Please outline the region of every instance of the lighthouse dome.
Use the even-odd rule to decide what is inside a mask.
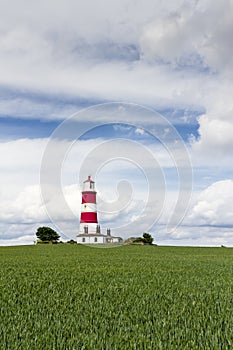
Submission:
[[[83,191],[95,191],[95,182],[92,180],[90,174],[87,179],[87,181],[86,179],[83,183]]]

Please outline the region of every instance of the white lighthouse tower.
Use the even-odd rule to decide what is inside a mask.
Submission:
[[[99,223],[98,225],[97,210],[96,195],[97,193],[95,189],[95,183],[89,175],[87,179],[83,183],[82,198],[79,233],[77,236],[77,243],[87,244],[110,243],[118,243],[122,241],[122,237],[115,237],[111,236],[110,228],[107,229],[106,235],[101,233],[101,229]]]

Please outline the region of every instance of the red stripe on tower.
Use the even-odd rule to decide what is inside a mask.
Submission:
[[[96,204],[96,192],[92,192],[88,191],[90,192],[84,191],[86,192],[82,192],[82,204],[87,203],[92,203]]]
[[[98,223],[97,218],[97,213],[93,212],[87,212],[85,213],[81,213],[81,217],[80,222],[83,223],[96,223],[96,224]]]

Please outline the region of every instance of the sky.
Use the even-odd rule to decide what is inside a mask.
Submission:
[[[82,183],[90,173],[96,182],[99,220],[103,234],[109,226],[113,234],[124,237],[141,236],[143,232],[150,232],[159,245],[233,246],[233,82],[233,0],[212,1],[208,0],[177,0],[171,1],[143,0],[96,1],[52,0],[33,3],[27,0],[9,1],[0,0],[0,152],[1,156],[0,219],[0,245],[12,245],[33,244],[38,226],[49,226],[57,230],[63,240],[75,239],[79,226]]]

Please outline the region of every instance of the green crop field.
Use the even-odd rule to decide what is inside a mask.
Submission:
[[[203,349],[233,349],[233,248],[198,248],[139,246],[125,246],[112,249],[100,249],[76,245],[61,244],[17,247],[0,247],[0,349],[18,350],[87,349],[93,350],[98,349],[108,350],[121,349],[178,349],[182,350]]]

